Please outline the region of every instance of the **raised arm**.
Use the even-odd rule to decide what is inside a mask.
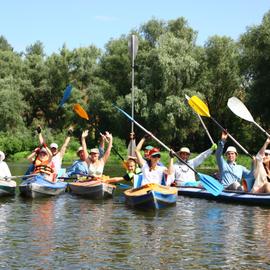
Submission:
[[[258,153],[262,158],[264,156],[265,152],[265,151],[270,143],[270,137],[268,137],[265,142],[261,149],[260,149]]]
[[[83,149],[85,157],[86,161],[87,160],[89,155],[87,150],[86,139],[87,135],[88,137],[88,130],[87,130],[83,131],[83,132],[81,136],[81,142]]]
[[[104,154],[102,158],[103,158],[104,164],[106,163],[109,157],[111,152],[113,139],[112,134],[111,134],[108,132],[106,132],[105,135],[106,139],[110,142],[108,142],[108,146],[105,153]]]
[[[63,159],[64,153],[65,155],[66,150],[71,138],[73,130],[72,128],[69,128],[67,134],[68,136],[66,138],[64,143],[61,148],[60,153],[60,154]]]
[[[145,162],[145,161],[142,156],[140,152],[143,145],[145,141],[145,137],[143,137],[140,141],[135,149],[135,153],[137,158],[138,163],[140,166],[141,168]]]

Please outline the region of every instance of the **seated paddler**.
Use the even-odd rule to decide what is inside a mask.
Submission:
[[[145,137],[143,137],[137,146],[135,150],[135,152],[139,166],[141,167],[142,172],[142,176],[141,183],[134,186],[136,187],[147,184],[152,183],[156,183],[158,184],[170,186],[171,185],[171,181],[170,181],[168,176],[172,175],[173,169],[173,159],[174,158],[170,157],[169,164],[168,168],[164,166],[159,165],[161,154],[159,149],[154,147],[154,148],[150,150],[148,155],[149,159],[150,160],[145,160],[140,152],[145,141]]]
[[[53,156],[50,150],[45,143],[42,146],[35,149],[27,158],[34,165],[34,169],[33,174],[39,174],[43,176],[47,181],[55,182],[57,174],[55,172],[55,167],[52,161],[52,156]]]
[[[196,182],[196,177],[194,171],[190,169],[187,165],[179,160],[178,160],[174,163],[173,167],[174,171],[174,185],[177,186],[199,186],[201,182],[197,181]],[[182,147],[177,153],[178,156],[192,168],[194,169],[201,165],[204,161],[206,159],[217,149],[217,145],[213,144],[210,148],[191,159],[189,159],[191,154],[190,148],[186,147]]]

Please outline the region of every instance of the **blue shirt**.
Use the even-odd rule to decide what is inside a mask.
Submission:
[[[244,166],[236,164],[235,162],[231,162],[225,161],[225,160],[222,155],[225,143],[224,141],[220,140],[218,143],[218,147],[216,151],[216,158],[219,169],[219,170],[221,181],[221,182],[225,188],[236,181],[241,182],[242,178],[249,179],[253,177],[253,168],[251,171],[244,167]]]
[[[67,168],[66,175],[67,177],[71,177],[73,175],[88,175],[89,170],[88,169],[86,162],[80,160],[76,160],[72,165],[71,167]]]

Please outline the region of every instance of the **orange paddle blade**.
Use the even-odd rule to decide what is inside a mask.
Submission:
[[[74,104],[73,107],[73,109],[77,115],[78,115],[82,118],[87,119],[85,120],[89,120],[89,117],[86,111],[82,108],[80,104]]]

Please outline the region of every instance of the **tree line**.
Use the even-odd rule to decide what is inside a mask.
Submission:
[[[196,45],[197,32],[191,28],[183,17],[166,21],[153,18],[144,24],[117,39],[112,39],[107,42],[104,51],[93,45],[69,50],[65,45],[57,52],[45,56],[43,43],[39,40],[26,48],[24,52],[15,52],[4,36],[0,36],[0,149],[9,154],[33,149],[36,143],[33,139],[35,128],[39,124],[45,129],[47,138],[63,138],[69,125],[74,125],[74,136],[79,137],[83,128],[90,128],[92,142],[98,138],[97,128],[103,131],[107,130],[120,139],[128,141],[131,123],[111,105],[116,104],[127,112],[131,113],[131,61],[128,51],[128,44],[131,34],[137,35],[140,44],[135,62],[135,119],[162,140],[175,149],[183,145],[190,146],[191,150],[197,152],[209,147],[210,143],[198,119],[186,102],[185,95],[191,96],[196,95],[207,103],[211,115],[226,127],[234,137],[252,153],[256,153],[265,138],[255,127],[234,115],[226,106],[228,98],[235,96],[241,99],[252,113],[255,120],[267,130],[270,125],[270,10],[264,16],[260,25],[249,26],[236,42],[229,37],[216,35],[209,38],[203,46]],[[79,118],[71,107],[78,102],[89,114],[90,118],[89,122]],[[209,119],[203,118],[213,138],[217,141],[220,136],[220,130]],[[69,83],[73,86],[72,95],[62,108],[58,108],[65,88]],[[143,136],[141,130],[135,129],[137,138]]]

